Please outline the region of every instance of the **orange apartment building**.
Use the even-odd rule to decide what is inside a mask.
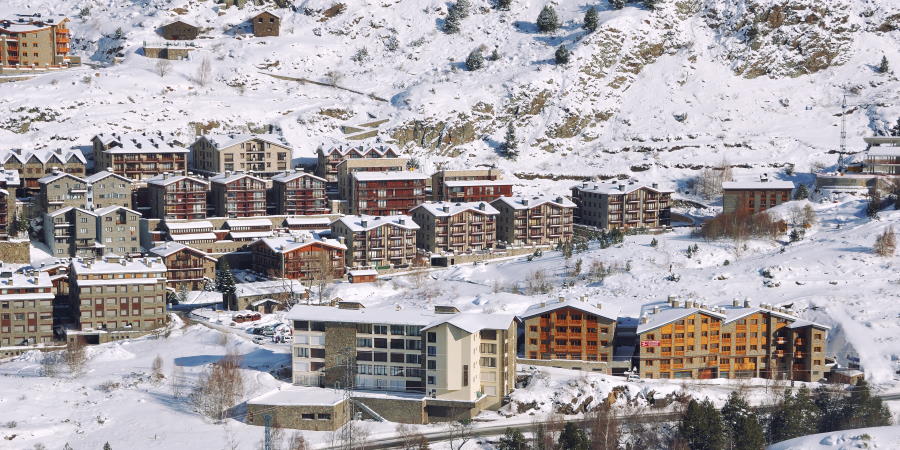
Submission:
[[[271,278],[304,279],[334,279],[344,277],[345,265],[344,267],[346,246],[336,240],[313,237],[276,237],[260,239],[250,244],[249,248],[252,254],[252,269]]]
[[[331,212],[326,194],[326,179],[304,172],[299,168],[292,172],[286,172],[272,177],[272,198],[276,214],[283,215],[309,215],[326,214]]]
[[[576,205],[564,197],[537,196],[533,197],[502,197],[490,203],[500,213],[497,220],[497,239],[507,245],[527,245],[554,246],[560,243],[571,241],[574,235],[573,226],[573,212]]]
[[[67,27],[69,19],[61,15],[57,16],[37,14],[18,14],[0,18],[0,72],[54,69],[65,68],[71,64],[80,62],[79,57],[70,57],[70,31]]]
[[[209,185],[207,181],[197,178],[181,175],[173,175],[165,173],[147,180],[148,192],[150,207],[150,217],[164,219],[202,219],[206,217],[207,207],[207,192]]]
[[[203,290],[207,280],[215,280],[216,259],[202,251],[177,242],[166,242],[149,250],[150,254],[160,257],[166,268],[166,284],[168,289],[177,292],[183,287],[190,291],[196,291]]]
[[[352,178],[350,198],[350,210],[352,214],[360,215],[386,216],[407,214],[411,209],[425,202],[425,191],[427,176],[423,174],[403,171],[391,171],[387,172],[352,172]]]
[[[416,233],[419,227],[411,217],[403,215],[395,216],[344,216],[332,223],[331,228],[332,235],[340,240],[347,246],[346,259],[346,265],[353,269],[361,269],[365,268],[380,269],[409,267],[414,263],[416,256]]]
[[[327,148],[320,146],[317,150],[317,165],[315,174],[319,177],[325,179],[328,184],[335,185],[338,181],[338,165],[346,159],[365,159],[398,158],[399,154],[394,148],[387,146],[367,146],[363,145],[355,146],[340,145]]]
[[[577,223],[607,230],[618,228],[664,228],[670,226],[671,190],[662,189],[655,183],[648,185],[632,183],[586,183],[572,188],[572,200],[576,204],[575,219]]]
[[[262,179],[243,172],[226,172],[210,178],[212,202],[214,214],[218,217],[236,218],[262,216],[266,215],[266,181]]]
[[[165,136],[161,133],[134,133],[126,134],[112,133],[108,134],[104,133],[92,137],[93,154],[96,168],[107,170],[135,181],[145,181],[164,173],[187,175],[187,156],[189,151],[171,136]]]
[[[603,311],[600,303],[595,305],[584,301],[568,301],[561,297],[558,301],[541,303],[530,306],[524,313],[519,316],[524,325],[525,334],[524,359],[523,363],[573,369],[589,369],[596,372],[611,373],[610,366],[613,359],[613,340],[616,330],[617,318]]]
[[[764,176],[758,181],[731,181],[722,183],[723,201],[723,213],[731,213],[742,211],[754,214],[779,205],[790,200],[794,185],[792,181],[769,180]]]
[[[417,246],[432,253],[445,253],[462,254],[472,252],[479,252],[492,249],[496,244],[496,222],[499,212],[492,206],[484,202],[455,203],[445,202],[432,203],[428,202],[413,208],[411,212],[414,220],[419,226],[417,233]]]

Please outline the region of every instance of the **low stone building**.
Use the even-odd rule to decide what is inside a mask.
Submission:
[[[251,18],[253,32],[254,36],[259,37],[279,36],[281,18],[277,15],[268,11],[264,11]]]
[[[177,20],[159,28],[159,33],[164,39],[171,40],[195,40],[199,34],[199,27],[181,20]]]
[[[212,283],[216,277],[215,273],[217,260],[204,252],[177,242],[167,242],[149,250],[149,254],[160,257],[166,267],[166,283],[168,288],[173,291],[178,292],[183,288],[189,291],[203,290],[207,283]]]
[[[350,402],[344,395],[342,391],[337,390],[298,386],[289,386],[259,396],[247,401],[246,421],[250,424],[260,426],[272,426],[285,429],[293,429],[313,431],[333,431],[339,429],[350,420]]]
[[[794,185],[792,181],[770,180],[765,175],[758,181],[731,181],[722,183],[723,199],[723,213],[746,212],[752,214],[758,213],[786,202],[790,200]]]

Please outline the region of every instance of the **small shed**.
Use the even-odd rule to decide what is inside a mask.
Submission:
[[[199,33],[199,29],[198,27],[183,21],[179,20],[163,26],[159,30],[161,36],[167,40],[191,40],[196,39]]]
[[[376,280],[378,273],[376,270],[353,270],[348,273],[348,279],[350,283],[366,283],[373,282]]]
[[[253,311],[260,312],[267,314],[271,314],[277,310],[283,309],[282,304],[278,301],[269,297],[264,299],[258,300],[250,303],[249,309]]]
[[[864,380],[864,373],[861,371],[856,369],[842,368],[834,368],[827,374],[827,378],[833,383],[848,384],[854,386],[861,380]]]
[[[256,37],[279,36],[280,30],[280,17],[268,11],[265,11],[251,18],[253,33]]]

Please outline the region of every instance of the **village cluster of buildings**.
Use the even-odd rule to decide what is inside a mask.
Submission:
[[[438,306],[433,309],[367,308],[356,302],[342,302],[336,307],[295,305],[286,316],[293,324],[292,362],[293,386],[262,395],[248,402],[248,422],[262,425],[264,414],[285,427],[312,430],[334,430],[348,421],[352,412],[402,423],[427,423],[472,418],[484,409],[498,408],[515,386],[517,365],[539,365],[610,374],[634,373],[647,379],[764,378],[783,380],[819,381],[829,372],[824,350],[829,327],[799,318],[784,308],[742,300],[718,305],[674,298],[644,305],[638,318],[622,317],[586,299],[556,301],[536,304],[518,315],[496,313],[460,313],[456,308]],[[351,386],[349,392],[324,388],[344,388]]]

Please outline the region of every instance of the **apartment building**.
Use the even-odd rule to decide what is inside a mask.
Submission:
[[[150,254],[161,259],[166,268],[166,286],[173,291],[178,292],[183,288],[189,291],[196,291],[203,290],[207,282],[215,280],[216,259],[202,251],[177,242],[166,242],[149,250]]]
[[[266,216],[266,181],[262,179],[243,172],[226,172],[210,178],[212,202],[214,214],[219,217],[230,217],[228,218]]]
[[[644,305],[637,330],[639,345],[638,357],[640,376],[644,378],[742,378],[757,377],[806,381],[817,381],[825,376],[824,351],[828,327],[801,319],[788,313],[786,309],[763,305],[758,307],[750,306],[749,302],[735,302],[730,305],[711,306],[692,300],[683,301],[672,298],[667,301]]]
[[[317,157],[316,176],[323,178],[330,184],[336,184],[338,181],[338,165],[346,159],[367,159],[398,158],[399,154],[394,148],[387,146],[367,146],[363,145],[355,146],[341,145],[326,148],[321,146],[317,150]]]
[[[242,171],[264,176],[270,176],[292,169],[292,149],[281,136],[273,134],[229,134],[225,135],[205,135],[196,140],[190,147],[193,158],[193,167],[196,171],[209,175],[228,172]]]
[[[34,270],[14,270],[7,265],[0,269],[0,356],[13,356],[21,351],[9,347],[17,347],[51,343],[53,339],[53,301],[55,297],[52,282],[48,273]]]
[[[292,236],[290,237],[276,237],[260,239],[249,245],[249,249],[252,254],[252,267],[254,271],[264,274],[271,278],[304,279],[328,279],[343,278],[345,269],[344,265],[346,246],[334,239],[324,239],[313,236]]]
[[[353,269],[369,268],[374,269],[381,269],[407,267],[414,265],[416,254],[416,234],[419,227],[411,217],[402,215],[394,216],[343,216],[331,224],[331,233],[333,237],[337,238],[347,246],[346,257],[346,266]]]
[[[411,209],[425,201],[425,185],[427,178],[424,174],[409,172],[393,171],[395,172],[356,172],[352,174],[352,181],[350,199],[350,210],[353,215],[372,215],[376,216],[401,215],[408,213]]]
[[[267,218],[258,218],[256,219],[230,219],[225,221],[224,228],[227,232],[226,238],[238,242],[252,242],[264,238],[273,237],[275,232],[272,222]]]
[[[431,175],[432,201],[469,202],[483,201],[490,202],[502,196],[512,196],[512,182],[501,180],[502,175],[499,169],[493,168],[489,169],[441,170]]]
[[[139,254],[141,250],[138,228],[141,215],[136,211],[116,205],[92,210],[82,208],[64,207],[43,215],[44,242],[48,247],[52,255],[59,257],[98,257],[108,253],[116,253],[120,255],[130,255]]]
[[[344,303],[340,308],[300,305],[294,306],[286,316],[294,324],[294,335],[292,364],[294,385],[327,386],[345,385],[350,378],[358,388],[403,393],[425,394],[423,407],[428,421],[453,420],[472,417],[485,408],[498,407],[503,397],[513,390],[515,379],[516,319],[513,315],[460,313],[454,308],[436,307],[435,311],[414,309],[382,308],[365,308],[357,303]]]
[[[562,197],[535,196],[533,197],[502,197],[490,203],[499,213],[497,224],[497,239],[507,245],[528,245],[551,246],[570,241],[573,236],[573,212],[576,204]]]
[[[189,151],[185,148],[172,136],[168,136],[161,133],[144,133],[123,134],[115,133],[102,133],[92,137],[92,143],[95,167],[102,168],[132,180],[139,181],[146,181],[166,172],[183,175],[187,174],[187,158]]]
[[[767,210],[790,200],[794,185],[792,181],[770,180],[764,174],[759,181],[731,181],[722,183],[723,199],[723,213],[745,212],[753,214]]]
[[[544,365],[571,369],[588,370],[610,374],[610,365],[613,360],[613,340],[616,332],[617,316],[604,311],[600,303],[592,304],[586,301],[567,301],[563,297],[557,301],[540,303],[532,305],[519,316],[524,325],[524,357],[529,364]]]
[[[411,210],[412,218],[419,227],[416,233],[416,240],[418,247],[433,253],[446,253],[461,254],[473,252],[479,252],[491,249],[495,246],[497,233],[496,222],[499,211],[486,202],[453,203],[447,202],[429,203],[419,205]]]
[[[648,185],[634,183],[628,184],[623,182],[603,183],[585,183],[572,188],[572,199],[576,206],[574,215],[577,223],[608,230],[616,228],[664,228],[670,226],[671,195],[673,191],[661,188],[655,183]]]
[[[150,207],[150,217],[165,219],[204,219],[207,214],[207,193],[210,183],[201,179],[183,175],[174,175],[167,173],[163,173],[147,180],[148,192]]]
[[[286,172],[273,177],[272,196],[275,214],[292,215],[307,215],[326,214],[331,212],[326,194],[326,179],[304,172],[299,168],[292,172]]]
[[[380,172],[402,172],[406,171],[408,159],[404,158],[367,158],[363,159],[346,159],[337,165],[338,194],[339,198],[352,202],[353,200],[352,193],[354,181],[353,174],[357,173]]]
[[[15,229],[14,222],[18,216],[16,205],[16,190],[21,184],[18,171],[0,168],[0,241],[7,241],[10,237],[14,235]]]
[[[881,175],[893,176],[900,175],[900,147],[900,136],[871,136],[863,139],[867,147],[861,170],[864,174]]]
[[[123,176],[107,171],[101,171],[84,178],[88,185],[87,200],[87,207],[99,208],[103,208],[111,206],[121,206],[132,209],[133,181]]]
[[[67,330],[67,340],[83,339],[88,345],[139,336],[164,326],[166,322],[165,302],[166,298],[166,268],[160,259],[151,257],[129,258],[111,254],[100,258],[77,258],[72,260],[69,271],[71,309],[79,314],[73,330]]]
[[[36,14],[16,14],[0,18],[0,71],[5,69],[28,70],[58,68],[68,67],[70,63],[74,63],[80,61],[77,57],[73,59],[69,56],[70,44],[70,32],[67,26],[69,19],[60,15]]]
[[[80,208],[87,208],[87,196],[88,182],[83,178],[63,172],[55,169],[52,174],[42,177],[38,181],[40,187],[39,196],[39,202],[42,210],[48,212],[52,212],[58,209],[67,207]]]
[[[38,180],[48,174],[52,173],[55,168],[78,177],[84,177],[86,168],[86,158],[79,149],[52,149],[33,150],[9,149],[0,151],[0,162],[4,169],[18,171],[20,181],[20,186],[26,190],[25,195],[35,194],[39,192],[40,186]]]

